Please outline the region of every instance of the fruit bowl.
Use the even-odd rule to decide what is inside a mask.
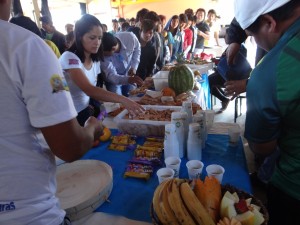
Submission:
[[[269,216],[266,208],[261,201],[252,195],[237,188],[231,185],[227,184],[225,185],[221,185],[221,190],[222,198],[227,191],[231,193],[236,193],[240,199],[247,199],[251,198],[251,204],[254,204],[260,208],[259,212],[263,215],[264,221],[260,225],[268,225]],[[187,211],[182,213],[183,215],[187,215],[187,217],[191,217],[194,221],[193,225],[194,224],[216,224],[212,220],[208,220],[203,213],[199,213],[198,217],[202,223],[196,221],[195,218],[195,213],[192,212],[190,206],[187,206],[186,201],[189,201],[188,205],[192,205],[189,203],[194,200],[195,196],[190,195],[188,198],[181,196],[183,203],[183,205],[187,207]],[[159,219],[159,214],[156,213],[156,209],[160,211],[157,207],[157,203],[155,201],[155,194],[150,208],[150,215],[152,219],[152,223],[155,225],[165,225],[166,223]],[[166,184],[167,188],[162,187],[158,186],[157,190],[154,192],[160,192],[163,194],[159,194],[159,201],[166,201],[161,199],[164,199],[164,195],[168,195],[168,199],[170,194],[170,193],[164,194],[172,189],[169,189],[171,185]],[[186,189],[179,193],[181,195],[190,190]],[[191,183],[191,181],[186,180],[178,182],[182,182]],[[199,212],[199,208],[191,206]],[[159,206],[163,203],[159,202]],[[169,214],[166,210],[165,214]],[[162,206],[167,208],[169,206]],[[177,222],[173,224],[178,224],[178,220]],[[200,210],[204,210],[201,207]],[[176,213],[179,214],[178,210]],[[179,208],[183,206],[178,206]],[[179,189],[181,190],[181,186]],[[198,214],[197,212],[196,210],[196,214]],[[168,189],[165,191],[163,190]],[[170,203],[173,204],[175,203]]]
[[[246,199],[252,198],[252,199],[251,203],[256,205],[260,207],[260,211],[263,215],[265,220],[262,224],[262,225],[266,225],[268,224],[269,216],[268,212],[266,208],[262,202],[257,198],[251,194],[248,193],[233,186],[228,184],[226,184],[221,186],[222,194],[223,197],[226,191],[230,191],[228,192],[232,193],[236,192],[238,194],[239,198]]]

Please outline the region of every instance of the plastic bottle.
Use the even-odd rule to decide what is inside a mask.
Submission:
[[[188,114],[186,112],[182,112],[181,110],[184,126],[184,150],[186,153],[187,149],[187,141],[189,129],[189,127]]]
[[[202,149],[200,135],[199,136],[200,130],[200,125],[197,123],[190,123],[189,126],[189,134],[187,144],[187,156],[188,160],[202,160]]]
[[[202,149],[205,148],[206,140],[206,135],[207,137],[206,130],[206,126],[205,113],[201,113],[201,111],[197,111],[197,112],[193,117],[193,121],[194,123],[198,123],[200,127],[200,130],[199,135],[201,140],[202,148]]]
[[[184,141],[185,137],[184,126],[183,113],[181,112],[172,112],[171,117],[171,123],[175,125],[176,129],[176,134],[178,142],[179,148],[179,156],[180,158],[184,157],[185,153]]]
[[[207,115],[205,111],[206,110],[198,110],[197,112],[201,113],[203,115],[204,123],[203,122],[205,133],[204,132],[205,140],[207,140],[208,135],[207,120]]]
[[[192,103],[187,101],[184,101],[182,104],[182,111],[187,113],[188,115],[188,124],[192,123],[193,112],[192,111]]]
[[[176,128],[174,124],[166,124],[165,127],[164,148],[164,157],[166,158],[170,156],[180,157],[179,156],[179,146],[176,134]]]

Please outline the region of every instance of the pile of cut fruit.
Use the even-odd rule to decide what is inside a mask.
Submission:
[[[155,190],[152,202],[151,213],[153,224],[163,224],[161,225],[171,224],[178,225],[182,224],[191,225],[265,225],[268,221],[268,214],[266,209],[259,200],[247,193],[228,185],[223,186],[213,177],[205,177],[204,181],[197,179],[196,180],[172,179],[162,182]]]

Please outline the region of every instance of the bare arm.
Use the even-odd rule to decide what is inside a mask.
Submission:
[[[210,38],[210,32],[208,31],[203,32],[199,30],[198,31],[198,35],[202,36],[204,39],[209,40]]]
[[[95,86],[91,84],[81,69],[75,68],[77,69],[71,69],[67,70],[71,77],[71,78],[76,85],[87,95],[99,101],[111,102],[120,103],[128,110],[130,114],[135,115],[144,112],[144,110],[142,106],[135,102],[121,95],[116,94],[112,92],[107,91],[101,88]]]
[[[102,133],[103,127],[100,121],[93,117],[90,117],[87,121],[84,128],[80,126],[75,118],[71,120],[55,125],[47,127],[40,128],[52,152],[61,159],[65,161],[70,162],[78,159],[82,157],[93,145],[93,141],[99,138]]]
[[[241,45],[238,43],[231,43],[226,50],[226,54],[227,60],[228,65],[232,65],[234,62],[234,60],[238,53]]]
[[[216,41],[217,46],[221,46],[219,42],[219,31],[215,31],[214,33],[214,37]]]

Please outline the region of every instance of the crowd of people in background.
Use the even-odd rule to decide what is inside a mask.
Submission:
[[[197,9],[196,12],[189,8],[182,13],[173,16],[167,20],[166,15],[159,15],[155,12],[144,8],[137,12],[136,18],[127,19],[121,18],[118,20],[112,20],[112,25],[113,29],[108,32],[115,34],[118,32],[125,32],[132,31],[138,38],[140,25],[144,19],[149,19],[154,21],[156,26],[154,32],[152,42],[156,48],[156,54],[157,58],[155,68],[159,70],[164,64],[169,63],[176,62],[177,56],[181,54],[183,55],[185,59],[193,59],[194,56],[199,56],[199,54],[203,52],[205,48],[211,48],[215,46],[220,46],[219,39],[219,32],[221,28],[217,20],[220,18],[214,9],[210,9],[207,14],[207,20],[206,17],[206,10],[202,8]],[[135,21],[134,24],[131,22]]]
[[[220,45],[218,39],[219,31],[220,27],[217,22],[219,17],[213,9],[209,10],[206,19],[206,9],[200,8],[194,12],[193,9],[186,9],[184,12],[167,19],[165,15],[159,15],[155,12],[144,8],[137,12],[136,18],[124,19],[126,18],[113,19],[111,25],[112,29],[108,31],[106,24],[102,24],[102,29],[104,34],[107,32],[117,38],[122,33],[127,33],[132,32],[136,37],[139,55],[134,51],[129,52],[122,40],[118,43],[122,53],[114,52],[114,46],[109,46],[110,50],[115,58],[119,57],[119,66],[117,60],[113,60],[113,67],[118,68],[112,72],[107,72],[107,66],[102,66],[108,63],[103,61],[101,65],[101,72],[98,78],[98,83],[101,87],[105,86],[110,91],[128,96],[128,91],[134,87],[132,82],[137,82],[134,84],[142,84],[136,79],[131,79],[128,84],[128,75],[135,75],[144,80],[162,69],[165,64],[172,63],[176,63],[178,57],[180,56],[190,60],[198,56],[207,48]],[[65,24],[65,35],[56,30],[51,17],[43,15],[40,19],[42,27],[41,29],[28,17],[22,16],[23,23],[14,21],[20,20],[20,15],[15,15],[10,21],[27,29],[37,34],[45,40],[59,58],[64,52],[69,50],[75,43],[74,24]],[[133,70],[134,74],[128,74],[130,67],[129,59],[134,58],[136,68]],[[119,91],[122,84],[124,90],[126,84],[130,88],[127,90]],[[119,67],[123,63],[123,72]],[[106,48],[106,43],[102,43],[103,47]],[[120,76],[125,76],[126,78],[119,79]],[[127,58],[122,51],[126,52]]]
[[[206,20],[206,10],[202,8],[197,9],[195,13],[193,9],[188,8],[184,12],[167,19],[165,15],[159,15],[155,12],[144,8],[137,12],[136,18],[127,19],[121,18],[112,20],[112,29],[108,32],[114,35],[123,32],[133,32],[139,41],[141,50],[140,61],[136,74],[144,80],[147,77],[151,76],[162,69],[165,64],[177,62],[178,57],[190,60],[196,57],[199,57],[201,53],[205,51],[205,48],[211,48],[215,46],[220,46],[219,39],[219,34],[220,26],[217,21],[219,17],[214,9],[212,9],[208,12]],[[144,32],[141,28],[143,24],[148,26],[150,30]],[[151,23],[153,23],[153,29],[152,27]]]
[[[93,114],[90,108],[100,108],[100,104],[96,102],[99,100],[103,101],[108,100],[118,101],[113,95],[107,99],[89,92],[91,87],[81,80],[79,75],[72,76],[74,69],[78,68],[84,76],[88,77],[90,83],[94,86],[101,88],[105,87],[107,91],[128,97],[129,91],[143,84],[144,80],[159,71],[168,63],[176,63],[178,57],[191,60],[197,56],[206,49],[218,44],[218,26],[216,21],[218,17],[214,9],[209,10],[206,21],[206,11],[202,8],[197,9],[196,12],[189,8],[182,13],[175,15],[168,19],[163,15],[159,15],[155,12],[144,8],[137,12],[136,18],[127,19],[121,18],[112,20],[112,30],[108,30],[106,24],[101,24],[101,35],[98,37],[100,42],[97,45],[101,52],[97,53],[97,57],[91,57],[93,63],[97,63],[97,65],[92,64],[87,67],[84,66],[87,55],[85,50],[80,42],[78,34],[79,31],[78,20],[75,25],[71,24],[65,24],[65,35],[55,29],[51,16],[43,16],[39,19],[42,26],[40,30],[36,23],[29,18],[22,15],[16,15],[9,20],[14,23],[33,32],[45,40],[60,61],[66,75],[68,84],[71,88],[71,94],[77,110],[79,114],[78,120],[82,126],[88,117]],[[127,102],[125,107],[140,111],[140,109],[130,101],[122,99],[121,102]],[[74,68],[75,64],[67,65],[69,61],[78,62]],[[86,56],[78,55],[80,51],[84,51]],[[101,89],[93,89],[97,93]],[[93,73],[91,74],[90,68],[93,68]],[[88,50],[88,56],[92,52]],[[93,39],[97,39],[96,35]],[[91,101],[87,101],[90,97]],[[95,110],[99,113],[99,109]]]

